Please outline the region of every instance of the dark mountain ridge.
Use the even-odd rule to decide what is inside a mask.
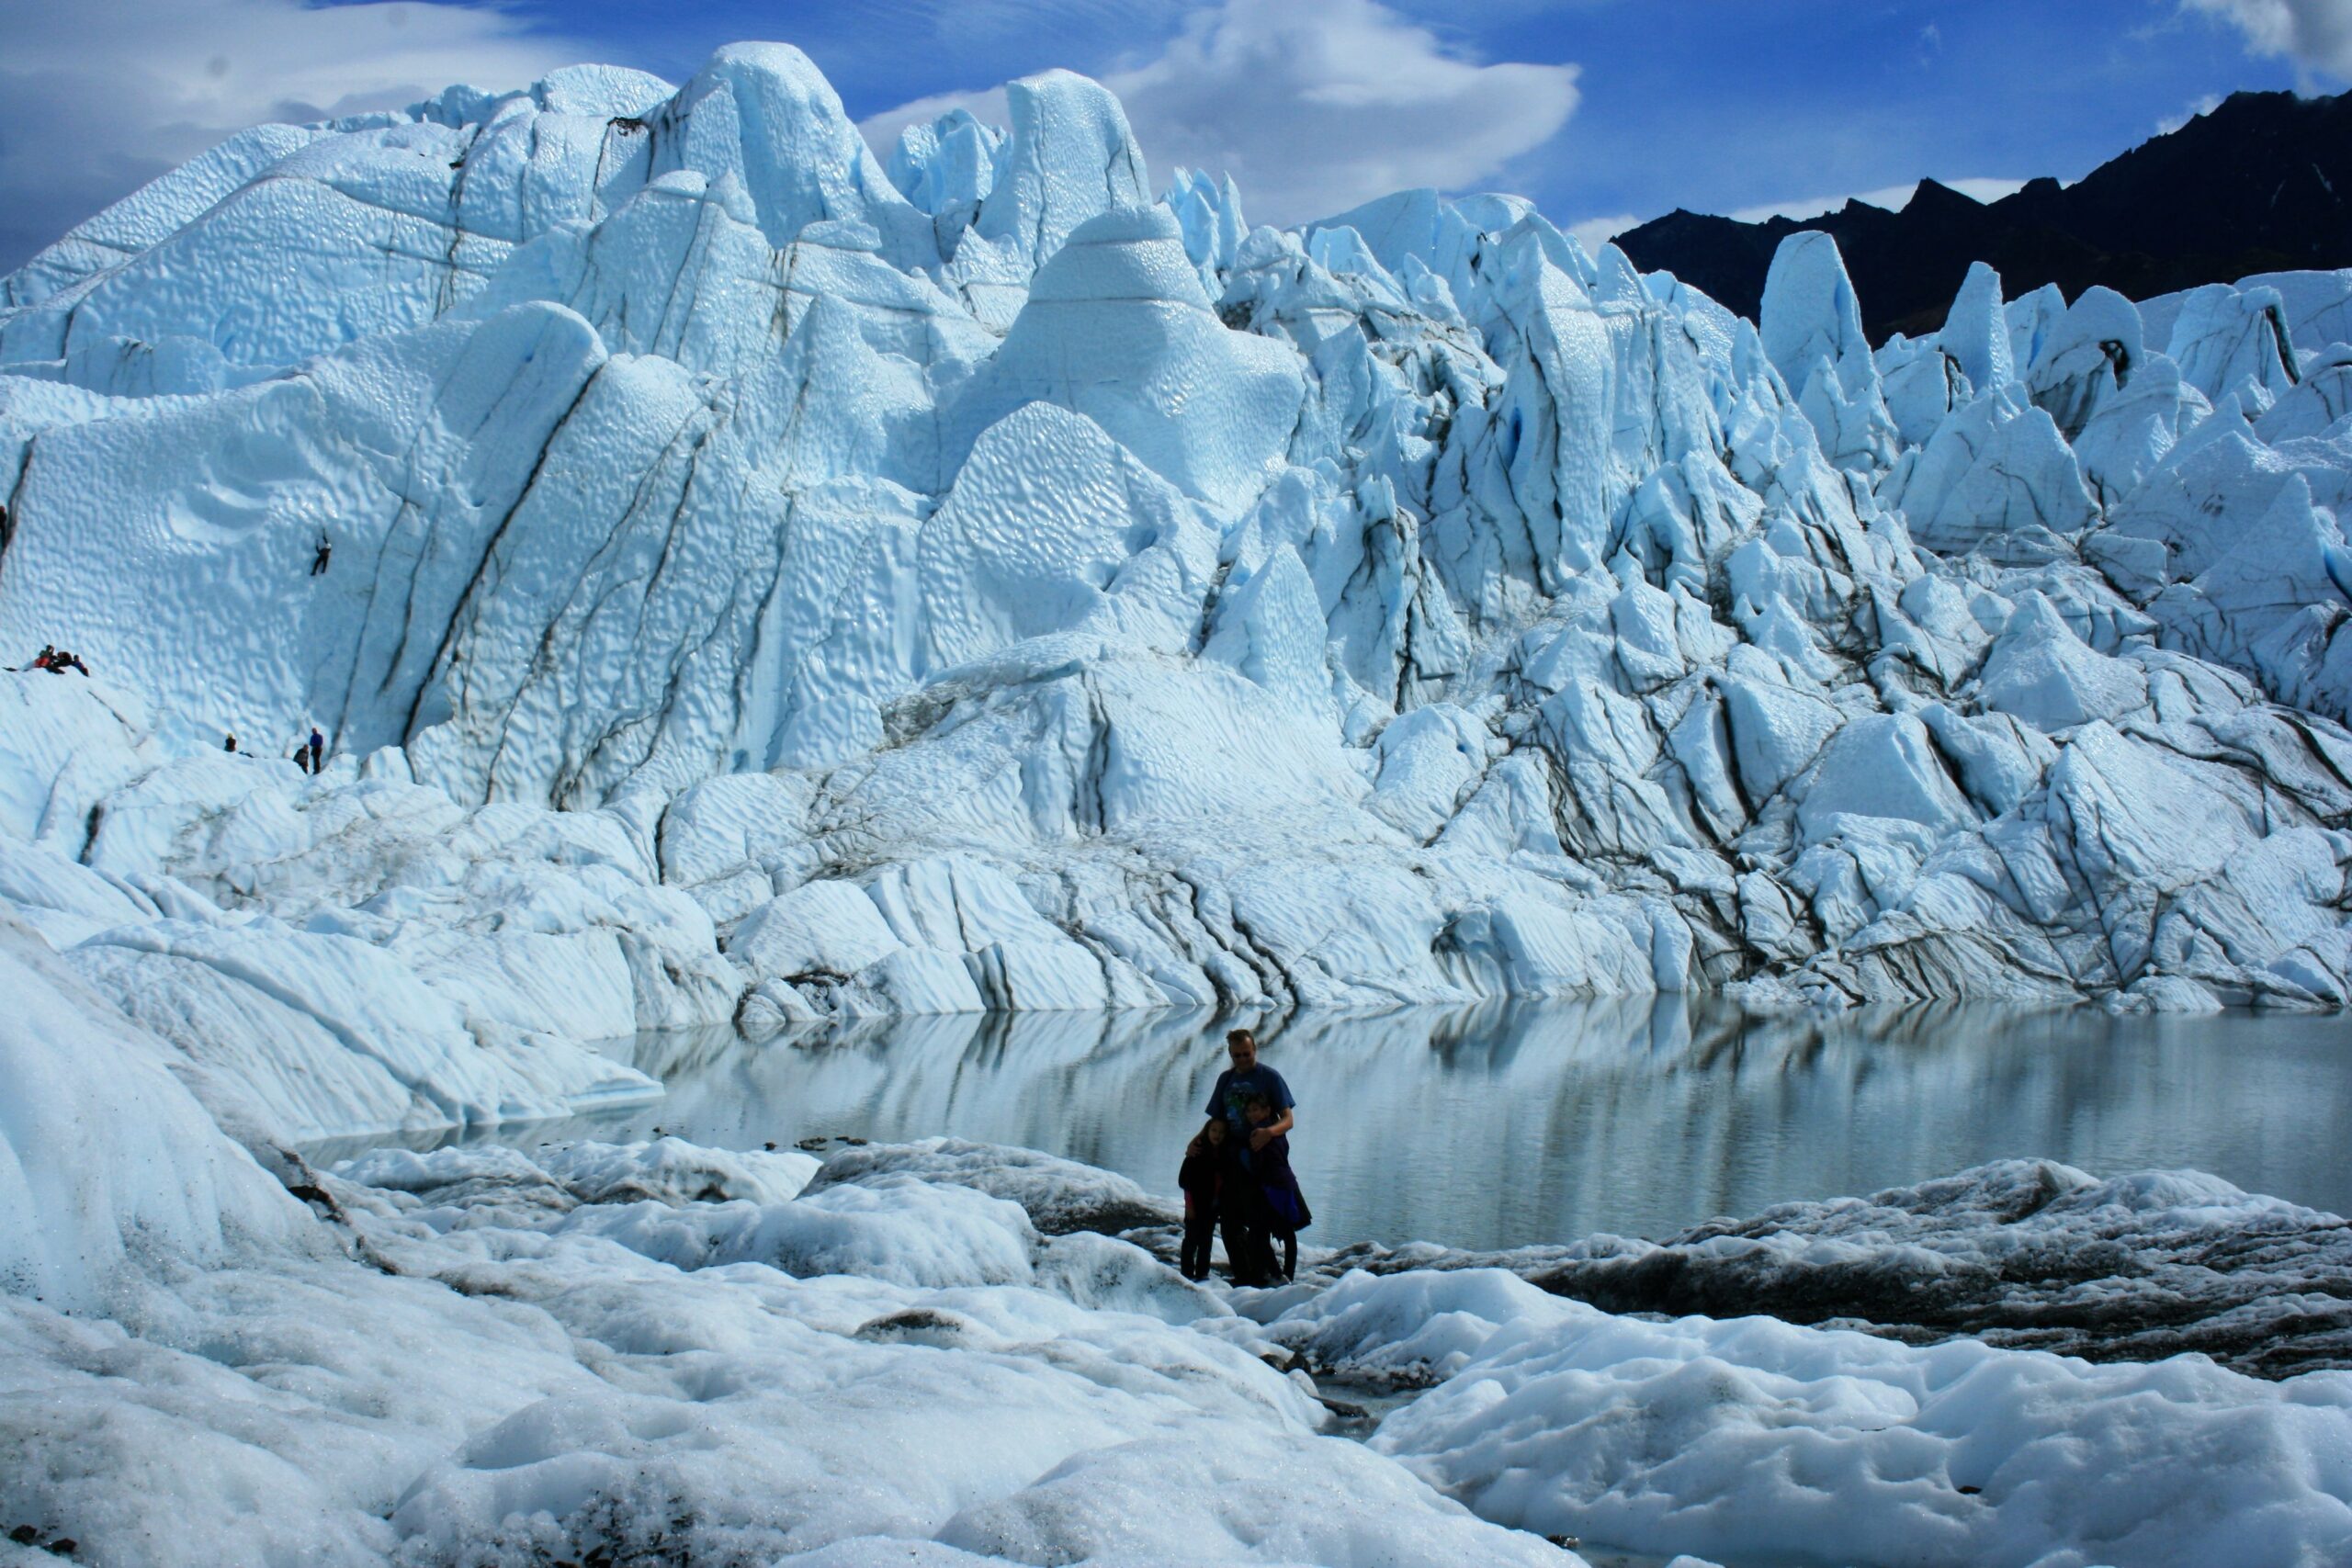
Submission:
[[[2069,187],[2047,176],[1989,204],[1928,179],[1899,214],[1852,200],[1837,212],[1801,222],[1782,218],[1754,224],[1679,210],[1621,235],[1615,243],[1644,270],[1668,269],[1743,315],[1756,316],[1772,254],[1785,236],[1809,229],[1835,236],[1854,283],[1871,340],[1936,331],[1971,262],[1984,259],[1999,271],[2008,298],[2056,282],[2070,299],[2097,284],[2136,299],[2263,272],[2352,266],[2352,94],[2309,98],[2276,92],[2235,94],[2210,112],[2113,159]]]

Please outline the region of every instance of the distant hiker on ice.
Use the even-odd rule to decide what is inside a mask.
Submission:
[[[321,532],[310,574],[314,577],[324,574],[329,569],[332,552],[332,541],[325,532]]]
[[[309,763],[308,771],[314,776],[322,772],[324,739],[320,729],[314,725],[311,730],[307,745]]]
[[[1226,1122],[1226,1164],[1219,1202],[1219,1217],[1232,1279],[1237,1285],[1270,1284],[1278,1274],[1269,1237],[1273,1217],[1262,1196],[1254,1154],[1295,1129],[1294,1099],[1280,1073],[1257,1062],[1257,1040],[1249,1029],[1236,1028],[1227,1037],[1231,1066],[1218,1074],[1204,1113]],[[1263,1100],[1269,1111],[1253,1128],[1247,1116],[1251,1100]],[[1287,1174],[1286,1154],[1278,1152],[1283,1170]]]
[[[238,751],[238,745],[237,739],[232,732],[226,736],[224,746],[225,752],[232,754]]]
[[[33,662],[31,668],[62,674],[70,669],[77,671],[86,678],[91,672],[79,657],[69,651],[57,649],[52,645],[45,646]]]

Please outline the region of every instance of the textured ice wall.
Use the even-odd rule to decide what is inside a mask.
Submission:
[[[956,115],[910,130],[884,170],[797,51],[734,45],[676,91],[635,73],[581,69],[503,96],[455,89],[405,114],[249,132],[82,227],[7,283],[0,310],[1,644],[74,646],[148,737],[137,761],[87,764],[79,819],[46,805],[51,773],[6,783],[51,848],[390,950],[485,1033],[972,1009],[1454,999],[1477,994],[1743,985],[1779,999],[2089,996],[2164,1008],[2345,1002],[2352,562],[2336,519],[2352,478],[2346,276],[2291,274],[2136,307],[2107,290],[2006,301],[1990,268],[1973,270],[1941,333],[1871,351],[1834,244],[1792,238],[1755,325],[1608,249],[1590,257],[1521,200],[1405,193],[1295,231],[1248,228],[1235,186],[1181,170],[1164,203],[1111,96],[1067,73],[1012,85],[1002,130]],[[615,820],[631,851],[509,814],[441,855],[440,895],[395,900],[300,823],[365,814],[396,863],[481,806]],[[562,849],[526,902],[575,958],[605,932],[609,956],[565,976],[475,948],[511,881],[447,860],[522,836]],[[274,755],[315,721],[371,770],[366,796],[257,764],[232,836],[185,760],[231,730]]]

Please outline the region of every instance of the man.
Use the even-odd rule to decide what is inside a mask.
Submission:
[[[1258,1043],[1250,1029],[1236,1028],[1227,1037],[1230,1066],[1218,1074],[1204,1114],[1228,1123],[1224,1145],[1228,1168],[1225,1190],[1229,1196],[1222,1205],[1221,1226],[1232,1276],[1237,1284],[1263,1284],[1276,1279],[1275,1268],[1262,1201],[1249,1201],[1258,1192],[1257,1181],[1250,1162],[1251,1153],[1295,1128],[1294,1098],[1279,1072],[1257,1061]],[[1251,1127],[1244,1113],[1249,1102],[1261,1097],[1277,1112],[1273,1120]]]
[[[314,725],[311,730],[307,744],[309,755],[309,773],[315,776],[322,773],[324,739],[320,729]]]

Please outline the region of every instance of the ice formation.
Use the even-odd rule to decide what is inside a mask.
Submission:
[[[98,1562],[541,1564],[587,1559],[704,1563],[1578,1562],[1544,1535],[1712,1559],[2038,1565],[2332,1562],[2352,1547],[2352,1374],[2323,1371],[2266,1383],[2195,1357],[2109,1366],[1964,1339],[1926,1348],[1762,1317],[1619,1317],[1493,1269],[1311,1271],[1295,1287],[1226,1296],[1188,1283],[1142,1248],[1092,1231],[1043,1235],[1029,1213],[1078,1213],[1123,1184],[1107,1173],[1017,1150],[936,1144],[859,1151],[815,1182],[808,1156],[723,1153],[677,1142],[377,1152],[300,1182],[307,1211],[214,1129],[155,1062],[169,1047],[124,1024],[117,1069],[147,1070],[187,1122],[173,1175],[216,1168],[198,1224],[97,1215],[84,1235],[152,1225],[144,1253],[98,1268],[84,1311],[17,1292],[0,1301],[1,1510]],[[1339,1435],[1303,1365],[1348,1381],[1424,1391],[1381,1418],[1363,1445]],[[999,1178],[1023,1192],[1019,1204],[975,1189]]]
[[[1327,1004],[1738,986],[1781,998],[2096,998],[2154,1008],[2345,1002],[2352,565],[2336,516],[2352,484],[2351,276],[2284,274],[2135,306],[2107,290],[2006,301],[1990,268],[1973,270],[1939,334],[1871,350],[1834,243],[1791,238],[1754,325],[1609,249],[1590,257],[1521,201],[1405,193],[1293,232],[1247,226],[1235,186],[1181,169],[1160,201],[1115,99],[1062,72],[1012,85],[1006,129],[952,113],[877,160],[797,51],[735,45],[679,90],[633,73],[580,68],[503,96],[456,88],[408,112],[248,132],[86,223],[7,280],[0,310],[1,645],[75,648],[96,679],[6,695],[11,768],[12,903],[193,1055],[219,1055],[232,1012],[339,1041],[363,1124],[479,1120],[628,1089],[551,1043],[734,1017],[757,1032],[830,1014],[1279,1002]],[[270,757],[316,722],[345,763],[322,780],[218,749],[226,731]],[[249,974],[373,964],[369,1005],[304,984],[257,996]],[[460,1077],[381,1043],[395,1006],[419,1052],[468,1033],[494,1051]]]
[[[2147,1172],[2104,1181],[2053,1161],[2009,1160],[1871,1196],[1778,1205],[1746,1220],[1715,1219],[1659,1242],[1602,1234],[1572,1244],[1473,1253],[1421,1242],[1395,1248],[1358,1242],[1315,1265],[1322,1276],[1502,1270],[1550,1292],[1621,1313],[1736,1314],[1760,1311],[1798,1324],[1827,1321],[1916,1344],[1967,1336],[1993,1345],[2046,1349],[2095,1360],[2151,1360],[2193,1351],[2243,1372],[2278,1379],[2311,1370],[2352,1370],[2352,1239],[2342,1218],[2257,1194],[2198,1171]],[[1328,1366],[1410,1377],[1429,1359],[1388,1346],[1369,1368],[1351,1354],[1317,1356]]]

